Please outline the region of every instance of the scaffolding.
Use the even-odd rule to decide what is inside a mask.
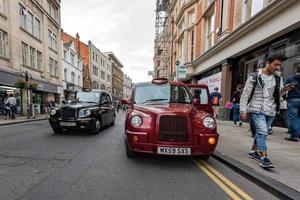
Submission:
[[[169,28],[168,26],[170,25],[169,21],[169,17],[170,7],[172,0],[157,0],[156,3],[156,12],[155,31],[154,60],[154,75],[155,77],[162,76],[168,78],[169,78],[168,72],[169,62],[170,64],[169,48],[170,40],[169,36],[170,36]],[[158,73],[162,71],[162,74]]]

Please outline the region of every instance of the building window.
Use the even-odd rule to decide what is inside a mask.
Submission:
[[[57,37],[55,33],[50,30],[48,30],[48,45],[51,49],[56,50],[57,50]]]
[[[189,61],[192,62],[194,58],[194,30],[191,30],[189,33]]]
[[[74,84],[75,84],[75,73],[73,72],[71,72],[71,83]]]
[[[181,64],[183,64],[184,49],[183,44],[183,40],[184,42],[183,38],[183,36],[178,42],[178,57]]]
[[[93,75],[98,77],[98,67],[94,66],[93,67]]]
[[[64,72],[64,81],[67,81],[67,69],[65,67]]]
[[[67,52],[64,48],[63,53],[63,57],[65,61],[67,58]]]
[[[180,35],[183,31],[185,27],[184,26],[184,19],[182,19],[182,21],[180,23],[178,28],[179,34]]]
[[[32,47],[30,47],[30,66],[34,68],[36,68],[36,50]]]
[[[93,60],[95,60],[95,53],[93,51]]]
[[[39,20],[40,19],[35,18],[34,29],[34,36],[38,38],[39,40],[41,36],[40,37],[41,33],[41,24]]]
[[[27,18],[28,16],[27,25],[27,31],[32,34],[33,34],[33,19],[34,19],[32,14],[30,12],[26,12],[28,13]]]
[[[80,76],[78,74],[78,86],[80,86]]]
[[[191,26],[195,24],[195,14],[194,10],[192,11],[188,14],[189,18],[189,26]]]
[[[53,60],[55,59],[50,58],[49,60],[50,70],[50,75],[53,76],[57,77],[57,71],[58,65],[57,61]]]
[[[1,30],[0,31],[0,56],[8,58],[9,57],[8,53],[9,55],[8,50],[8,37],[7,33]]]
[[[214,12],[214,7],[212,7],[208,12],[206,19],[206,47],[205,49],[207,50],[213,46],[214,42],[214,15],[215,17]]]
[[[42,66],[42,52],[38,51],[37,52],[37,69],[41,70]]]
[[[5,0],[0,0],[0,13],[1,13],[5,14]]]
[[[26,25],[27,13],[26,9],[21,5],[20,6],[19,13],[20,27],[24,28],[25,29],[26,29]]]
[[[105,72],[103,71],[101,71],[101,79],[104,80],[105,80]]]
[[[58,19],[58,10],[53,4],[53,2],[52,4],[49,0],[47,1],[48,7],[48,13],[51,17],[57,21]]]
[[[22,64],[26,66],[28,66],[28,45],[27,44],[22,42]]]
[[[223,6],[222,13],[222,24],[221,28],[222,32],[226,31],[228,28],[229,21],[230,11],[230,0],[223,0],[222,8]]]
[[[111,76],[107,74],[107,82],[109,82],[110,84],[111,80]]]
[[[75,65],[75,57],[74,53],[71,52],[70,54],[71,58],[71,63],[74,67]]]

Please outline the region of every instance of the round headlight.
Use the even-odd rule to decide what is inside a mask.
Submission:
[[[136,115],[137,116],[133,116],[131,120],[131,124],[136,127],[143,125],[142,124],[142,118],[141,117]]]
[[[56,109],[53,109],[50,111],[50,115],[55,115],[56,113]]]
[[[206,117],[203,119],[203,123],[206,128],[214,128],[216,124],[215,120],[211,117]]]
[[[85,116],[90,116],[91,114],[91,110],[85,110]]]

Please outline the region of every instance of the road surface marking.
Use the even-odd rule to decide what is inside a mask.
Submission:
[[[222,182],[211,172],[200,162],[196,161],[197,166],[204,172],[205,172],[207,176],[208,176],[220,187],[234,200],[241,200],[241,198],[239,197],[232,191]]]
[[[254,199],[247,194],[241,189],[224,176],[211,166],[208,164],[202,161],[197,160],[199,161],[195,161],[200,164],[215,176],[224,183],[228,186],[234,191],[238,193],[243,199],[248,200],[252,200]]]

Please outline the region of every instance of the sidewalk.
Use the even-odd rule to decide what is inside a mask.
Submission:
[[[27,116],[17,116],[16,119],[12,120],[13,119],[5,119],[5,117],[4,116],[0,116],[0,126],[10,125],[13,124],[24,123],[28,122],[44,120],[48,119],[49,118],[45,115],[39,115],[35,118],[27,119]]]
[[[251,168],[254,171],[264,176],[270,177],[291,188],[292,188],[300,193],[300,142],[292,142],[284,140],[284,137],[289,136],[286,133],[287,129],[283,128],[273,127],[273,134],[268,136],[268,141],[267,141],[269,157],[275,166],[275,169],[266,170],[262,169],[259,165],[258,161],[248,158],[248,153],[250,150],[253,142],[253,138],[251,138],[251,134],[252,133],[248,132],[249,128],[249,124],[243,124],[243,127],[233,127],[233,122],[229,121],[218,121],[218,130],[220,137],[218,145],[216,151]]]

